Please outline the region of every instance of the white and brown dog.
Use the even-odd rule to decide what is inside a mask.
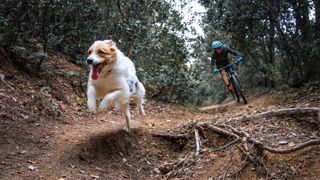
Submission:
[[[112,40],[106,40],[102,41],[95,41],[91,47],[87,50],[89,55],[86,61],[90,66],[90,71],[87,88],[87,103],[89,111],[96,112],[97,100],[101,100],[99,105],[97,111],[100,112],[110,107],[115,107],[125,114],[126,124],[126,130],[130,132],[130,118],[129,103],[132,98],[137,105],[141,115],[145,115],[143,104],[145,93],[145,89],[142,83],[138,79],[136,75],[136,70],[133,62],[120,51]]]

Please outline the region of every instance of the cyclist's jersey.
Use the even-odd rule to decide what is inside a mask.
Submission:
[[[230,53],[236,56],[241,56],[241,54],[237,51],[225,46],[220,47],[222,48],[220,54],[218,54],[214,51],[212,54],[211,59],[211,66],[212,66],[216,65],[218,69],[222,67],[227,66],[229,64],[230,64],[228,57],[229,52]]]

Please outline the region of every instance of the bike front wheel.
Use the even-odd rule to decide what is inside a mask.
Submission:
[[[235,74],[232,74],[231,78],[231,82],[233,86],[235,97],[236,95],[237,101],[238,102],[240,101],[240,97],[242,98],[244,103],[247,104],[247,101],[243,91],[240,84],[239,80]]]

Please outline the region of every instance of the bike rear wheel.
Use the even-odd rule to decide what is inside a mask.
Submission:
[[[231,78],[231,82],[233,86],[234,90],[234,93],[237,99],[237,103],[238,102],[240,101],[240,97],[242,98],[244,103],[247,104],[247,101],[245,95],[244,97],[244,93],[242,89],[239,81],[235,74],[232,74]]]

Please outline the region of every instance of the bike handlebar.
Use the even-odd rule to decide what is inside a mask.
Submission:
[[[219,72],[220,71],[228,67],[234,65],[232,64],[236,64],[236,62],[232,62],[227,65],[223,67],[219,68]]]

